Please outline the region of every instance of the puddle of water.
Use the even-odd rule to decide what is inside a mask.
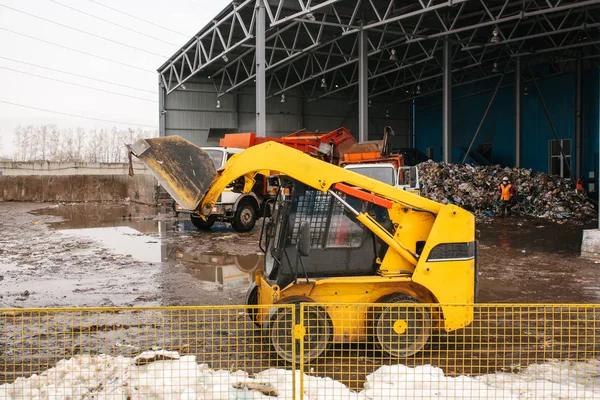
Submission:
[[[158,262],[162,261],[160,240],[143,234],[137,230],[127,226],[119,226],[117,227],[94,228],[62,230],[60,232],[65,235],[95,240],[116,253],[123,255],[131,255],[135,260],[150,262]],[[153,223],[156,227],[156,222]]]
[[[137,204],[93,203],[79,203],[77,204],[69,204],[32,211],[31,214],[42,215],[49,215],[63,218],[63,221],[48,224],[53,228],[60,230],[73,229],[81,229],[120,226],[128,226],[145,233],[157,232],[157,223],[153,220],[157,214],[157,209],[154,207]]]
[[[203,252],[191,250],[187,250],[172,244],[163,245],[164,256],[174,265],[183,265],[191,276],[201,281],[214,283],[222,285],[222,289],[229,289],[246,288],[252,281],[253,273],[257,268],[261,268],[263,264],[263,256],[259,254],[253,254],[240,256],[221,253],[207,252]]]

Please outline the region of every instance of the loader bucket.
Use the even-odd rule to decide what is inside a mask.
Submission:
[[[202,198],[216,175],[216,169],[210,156],[201,148],[178,136],[169,136],[149,139],[141,139],[128,146],[130,152],[143,162],[162,186],[182,208],[193,211],[197,208]]]

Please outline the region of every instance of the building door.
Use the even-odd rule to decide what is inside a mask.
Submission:
[[[556,175],[571,179],[571,139],[562,139],[560,140],[553,140],[549,141],[549,174]],[[562,146],[562,152],[560,151]]]

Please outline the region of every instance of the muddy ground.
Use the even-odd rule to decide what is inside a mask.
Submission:
[[[162,209],[127,203],[47,204],[0,203],[0,307],[5,308],[96,307],[227,305],[241,304],[253,270],[262,263],[257,244],[260,228],[245,234],[236,233],[224,224],[217,224],[211,232],[196,231],[190,223]],[[194,354],[216,368],[243,368],[254,371],[281,363],[260,337],[265,335],[248,321],[243,306],[236,309],[171,310],[155,309],[137,313],[122,309],[108,314],[75,310],[58,314],[49,313],[3,312],[0,321],[0,383],[47,369],[58,360],[82,352],[132,355],[146,348],[161,347]],[[596,225],[560,224],[548,221],[515,217],[478,223],[479,255],[479,303],[598,303],[600,298],[600,263],[578,257],[583,229]],[[412,362],[437,364],[457,373],[479,373],[508,368],[523,358],[530,362],[552,358],[570,357],[577,359],[598,353],[598,310],[580,310],[561,317],[561,310],[536,313],[529,323],[512,313],[501,318],[509,323],[500,327],[493,321],[476,321],[469,331],[439,340]],[[346,382],[359,384],[365,374],[384,362],[381,354],[367,355],[360,346],[333,348],[316,372],[333,376]],[[588,335],[573,347],[567,339],[576,333],[560,319],[574,319],[576,328]],[[497,347],[507,338],[512,343],[529,337],[517,350]],[[547,346],[545,340],[556,329],[561,337],[556,348]],[[454,358],[447,352],[461,350],[462,363],[449,362]],[[340,367],[340,359],[353,368]],[[490,342],[496,346],[490,354]]]
[[[211,232],[197,231],[188,220],[175,218],[173,214],[156,208],[134,204],[99,203],[59,205],[14,203],[0,203],[0,305],[5,308],[43,307],[191,305],[242,304],[250,272],[262,262],[258,252],[259,225],[252,233],[238,234],[225,224],[217,223]],[[593,261],[579,258],[582,230],[595,225],[558,224],[550,221],[515,218],[478,223],[479,255],[479,302],[572,303],[598,302],[600,298],[600,265]]]

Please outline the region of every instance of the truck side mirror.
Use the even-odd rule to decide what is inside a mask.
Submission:
[[[309,255],[310,249],[310,236],[311,238],[310,229],[310,225],[308,221],[302,221],[300,225],[297,243],[296,247],[297,251],[300,256],[305,257]]]

